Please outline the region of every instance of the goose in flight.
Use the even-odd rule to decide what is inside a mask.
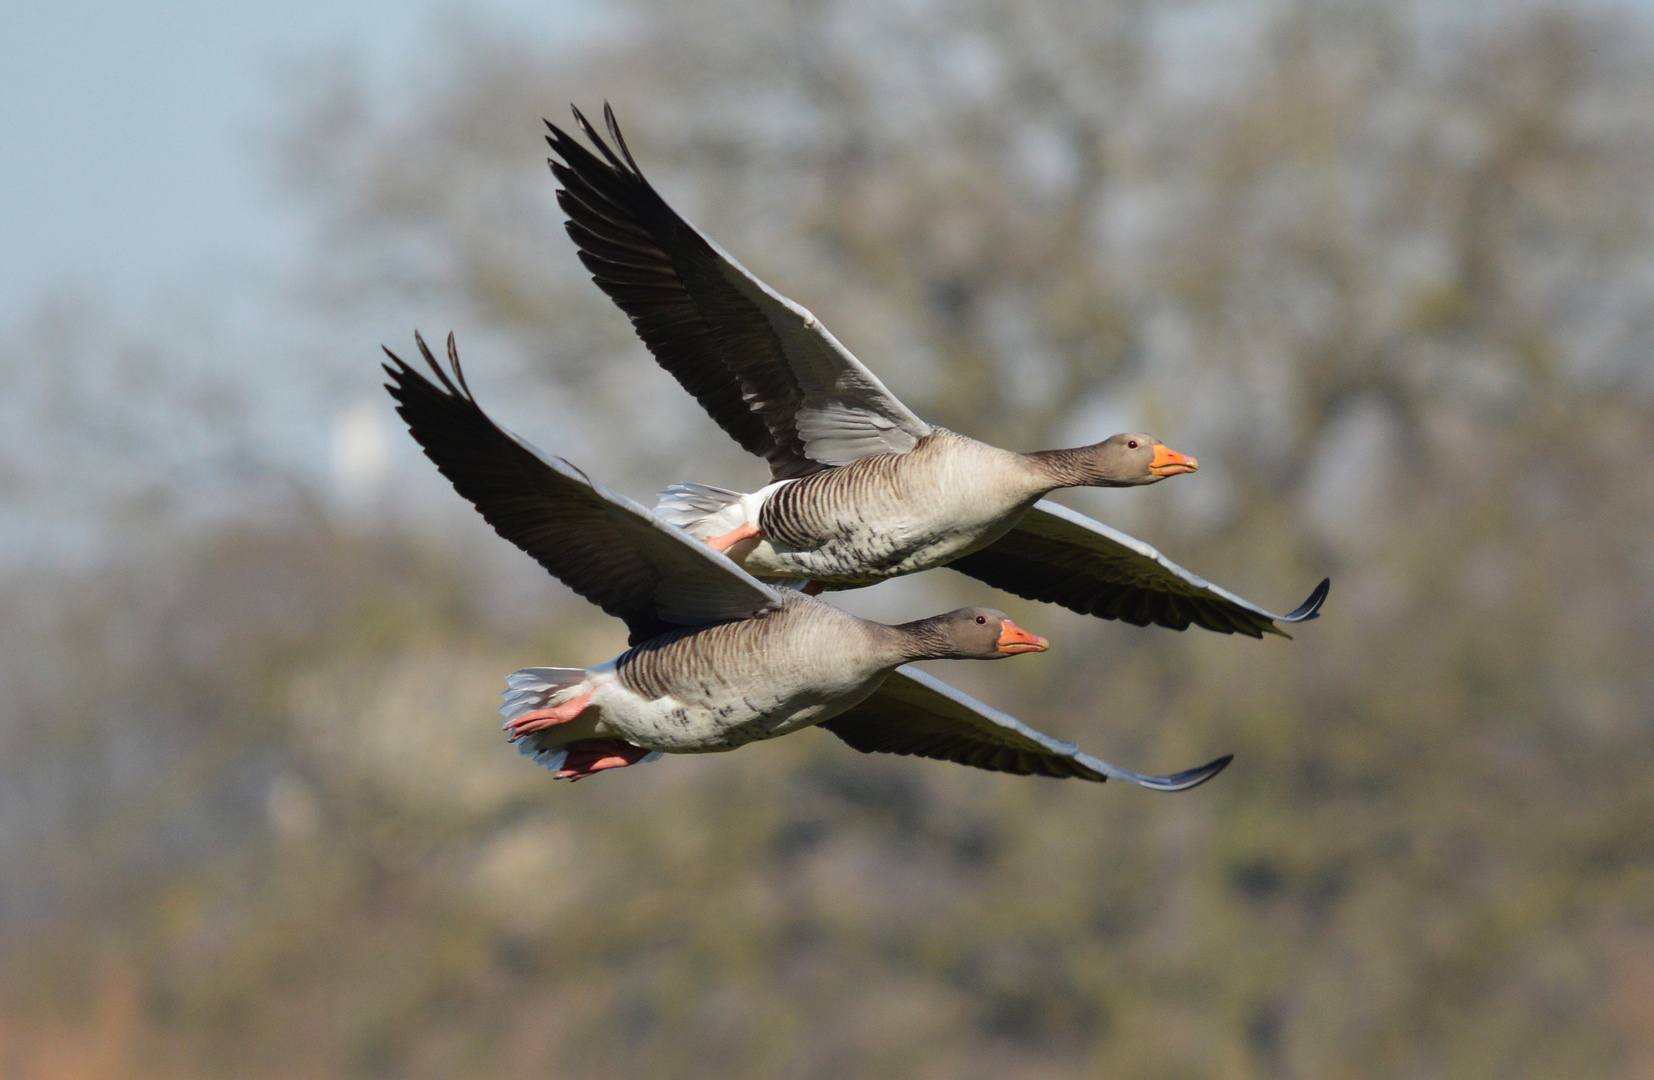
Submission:
[[[809,590],[851,588],[945,564],[1014,594],[1129,623],[1261,636],[1316,617],[1331,583],[1324,580],[1298,609],[1279,616],[1201,579],[1142,542],[1043,498],[1060,487],[1144,485],[1197,469],[1198,463],[1142,433],[1120,434],[1090,447],[1025,453],[1004,450],[926,423],[907,408],[808,311],[771,288],[676,213],[644,178],[605,104],[610,146],[576,108],[574,117],[597,154],[548,121],[559,203],[568,216],[567,230],[596,283],[628,316],[650,352],[742,447],[768,461],[773,483],[747,494],[698,484],[677,484],[662,493],[658,513],[728,555],[757,578],[807,580]]]
[[[589,668],[528,667],[509,676],[504,706],[505,728],[523,753],[570,781],[671,753],[717,752],[820,724],[859,751],[918,755],[1009,773],[1124,781],[1161,791],[1180,791],[1204,782],[1228,765],[1229,756],[1171,776],[1142,776],[1088,756],[1075,745],[1042,734],[905,664],[928,658],[994,659],[1046,649],[1047,643],[990,608],[967,608],[897,626],[863,620],[794,590],[769,586],[643,507],[598,485],[562,458],[548,458],[490,421],[471,397],[450,335],[447,372],[418,341],[435,383],[388,351],[389,390],[415,439],[441,471],[497,531],[582,596],[628,624],[630,649],[611,661]]]

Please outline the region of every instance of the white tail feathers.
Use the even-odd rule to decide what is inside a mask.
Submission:
[[[733,531],[748,519],[748,511],[743,504],[746,494],[716,487],[686,482],[673,484],[658,494],[654,513],[664,521],[682,528],[698,539],[703,540]]]
[[[586,669],[572,668],[538,667],[517,670],[507,677],[508,689],[502,693],[503,702],[498,711],[506,718],[504,726],[508,728],[511,721],[531,711],[560,704],[577,696],[590,676]],[[561,768],[567,756],[566,747],[555,738],[556,728],[528,735],[517,741],[516,745],[520,753],[553,772]]]
[[[509,729],[510,722],[531,711],[563,704],[591,689],[591,670],[580,668],[537,667],[521,669],[509,675],[499,711],[505,718],[504,728]],[[566,736],[560,727],[551,727],[525,736],[516,742],[518,751],[538,764],[554,772],[562,768],[567,756]],[[662,755],[657,751],[637,762],[642,764],[658,760]]]
[[[507,719],[503,727],[509,727],[510,722],[528,712],[561,704],[577,696],[591,674],[586,669],[574,668],[536,667],[517,670],[507,677],[508,689],[501,694],[503,702],[498,711]]]

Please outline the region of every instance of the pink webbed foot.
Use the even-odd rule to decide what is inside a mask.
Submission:
[[[511,720],[506,726],[510,733],[508,741],[515,742],[526,735],[574,720],[584,711],[591,701],[594,691],[588,692],[560,705],[531,711]]]
[[[567,755],[562,766],[555,775],[558,779],[578,780],[609,769],[625,767],[636,763],[652,752],[619,739],[594,739],[572,742],[567,748]]]
[[[735,529],[718,537],[708,538],[705,542],[715,550],[721,553],[727,553],[730,548],[743,540],[755,538],[760,536],[760,531],[756,526],[750,523],[745,523]]]

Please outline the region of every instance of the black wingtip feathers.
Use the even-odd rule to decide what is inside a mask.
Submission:
[[[604,100],[603,113],[609,140],[604,139],[578,106],[571,104],[571,111],[576,125],[616,173],[640,180],[643,174],[631,154],[610,102]],[[561,164],[565,168],[577,165],[577,160],[570,155],[585,153],[584,148],[566,132],[548,119],[542,119],[548,131],[546,142],[562,160],[547,159],[555,173]]]
[[[604,114],[606,127],[616,146],[633,172],[641,175],[641,172],[631,154],[619,126],[614,112],[609,102],[605,99],[604,106]]]
[[[1282,617],[1280,621],[1287,623],[1298,623],[1310,621],[1319,617],[1319,612],[1330,591],[1330,577],[1324,579],[1301,605],[1292,612]]]
[[[415,341],[420,354],[442,388],[451,396],[475,406],[475,400],[468,387],[458,356],[454,333],[450,332],[447,339],[446,352],[449,367],[446,371],[435,357],[420,333],[415,330]],[[382,350],[392,363],[380,365],[393,382],[385,387],[398,402],[404,402],[410,380],[422,378],[409,364],[386,346],[381,345]]]
[[[1223,771],[1233,760],[1233,754],[1227,754],[1205,765],[1168,776],[1155,778],[1153,784],[1143,785],[1155,790],[1169,792],[1185,791],[1205,783]]]
[[[457,352],[456,341],[454,332],[450,331],[446,343],[447,358],[454,377],[467,398],[475,401],[469,389]]]
[[[629,171],[625,163],[616,154],[579,109],[571,104],[571,109],[578,125],[590,141],[616,171],[624,174]],[[612,134],[617,133],[619,129],[614,125],[612,113],[606,101],[604,107],[608,125]],[[635,171],[635,164],[631,169]]]

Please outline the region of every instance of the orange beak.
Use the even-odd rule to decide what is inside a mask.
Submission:
[[[1160,443],[1155,443],[1154,448],[1155,453],[1150,465],[1150,472],[1157,477],[1166,477],[1183,473],[1192,473],[1198,469],[1198,462],[1195,458],[1179,453]]]
[[[1007,619],[1002,622],[1002,633],[997,643],[999,653],[1010,655],[1028,652],[1043,652],[1049,648],[1049,642],[1045,639],[1027,632]]]

